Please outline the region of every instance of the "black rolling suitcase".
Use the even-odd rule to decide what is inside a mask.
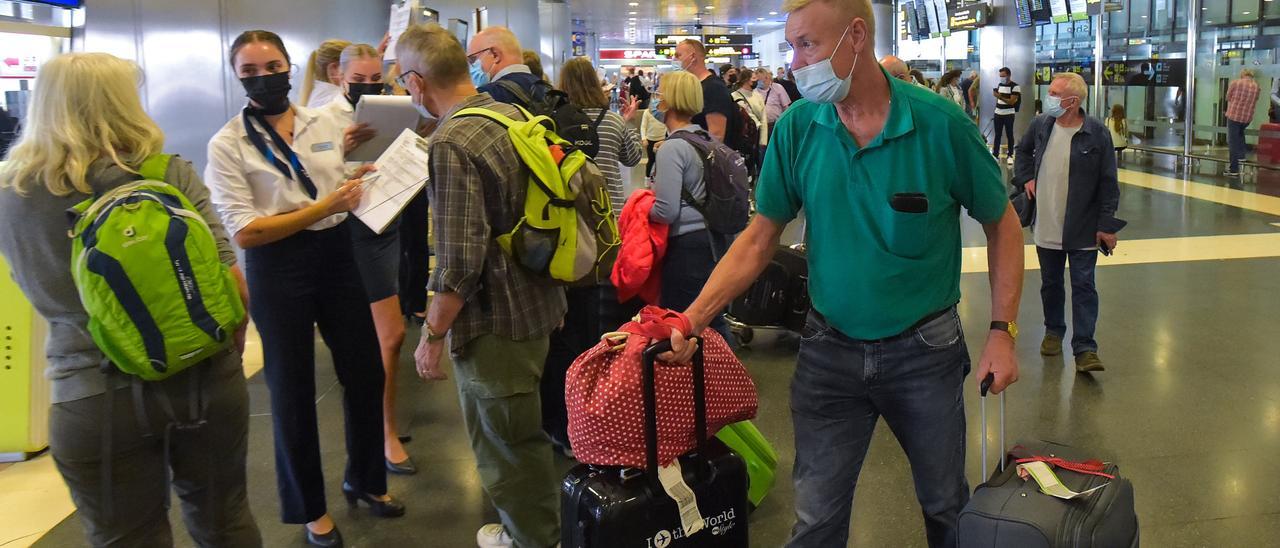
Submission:
[[[748,477],[744,460],[715,438],[707,436],[704,394],[702,351],[698,351],[693,360],[695,427],[701,434],[697,450],[679,458],[684,482],[693,493],[704,528],[689,536],[684,531],[679,506],[660,484],[657,471],[657,431],[653,377],[654,360],[658,354],[670,350],[669,340],[649,347],[644,354],[644,402],[648,467],[645,471],[613,466],[577,465],[564,479],[561,492],[562,544],[563,548],[744,548],[748,547]]]
[[[751,327],[783,328],[796,332],[803,330],[810,307],[808,288],[808,263],[803,245],[780,247],[772,260],[746,293],[731,303],[728,309],[729,318],[744,328]],[[741,329],[740,337],[748,331]],[[746,336],[743,341],[749,342],[750,337]]]
[[[958,518],[958,547],[965,548],[1010,547],[1025,548],[1121,548],[1138,547],[1139,531],[1132,483],[1120,476],[1118,466],[1109,462],[1102,471],[1115,479],[1055,467],[1054,471],[1065,486],[1073,491],[1082,492],[1106,484],[1103,488],[1082,498],[1064,500],[1041,493],[1035,479],[1019,479],[1015,462],[1018,458],[1034,455],[1052,457],[1078,462],[1093,458],[1082,450],[1047,441],[1036,441],[1016,445],[1014,451],[1004,453],[999,467],[989,480],[977,487],[971,499]],[[985,396],[989,381],[983,384],[982,412],[983,432],[982,443],[983,477],[987,477],[987,454]],[[1004,448],[1004,396],[1000,396],[1000,443]]]

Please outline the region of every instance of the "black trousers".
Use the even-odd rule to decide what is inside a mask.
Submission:
[[[646,147],[647,153],[646,176],[648,178],[652,178],[655,167],[656,152],[655,147],[662,141],[648,141]]]
[[[314,330],[316,326],[332,354],[335,370],[343,390],[347,459],[345,478],[356,490],[379,495],[387,492],[383,453],[382,404],[384,378],[380,350],[365,291],[353,257],[349,230],[346,224],[322,231],[304,231],[279,241],[246,250],[246,268],[250,293],[250,312],[263,341],[264,373],[271,395],[277,481],[284,523],[307,523],[326,514],[325,486],[321,463],[316,407]]]
[[[718,260],[729,248],[730,243],[727,238],[704,229],[691,233],[669,237],[667,253],[663,260],[660,298],[660,307],[683,313],[695,300],[708,280]],[[717,331],[732,345],[735,340],[722,313],[718,313],[708,326]]]
[[[401,216],[400,231],[400,250],[401,254],[399,287],[402,312],[406,316],[427,311],[427,284],[430,272],[429,260],[431,251],[428,235],[429,215],[429,199],[425,189],[406,206]]]
[[[1015,145],[1014,130],[1014,122],[1017,115],[1002,115],[998,114],[994,116],[994,134],[993,155],[998,157],[1000,150],[1002,133],[1007,136],[1008,146],[1008,155],[1012,156]]]
[[[618,303],[616,290],[611,284],[595,287],[571,287],[566,290],[568,308],[564,318],[564,327],[552,333],[540,386],[543,430],[550,436],[553,442],[563,447],[570,447],[567,431],[568,423],[565,396],[565,385],[567,371],[577,357],[599,343],[602,334],[616,330],[637,314],[644,304],[639,298],[623,303]]]

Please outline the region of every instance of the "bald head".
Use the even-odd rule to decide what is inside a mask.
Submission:
[[[476,34],[469,43],[467,52],[469,62],[480,61],[482,70],[491,76],[512,65],[522,64],[523,60],[523,51],[517,38],[507,27],[493,26],[485,29]]]
[[[880,60],[881,65],[892,77],[906,81],[911,81],[911,77],[909,67],[904,61],[897,57],[892,55],[887,55]]]

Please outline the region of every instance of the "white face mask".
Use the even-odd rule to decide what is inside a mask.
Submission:
[[[410,91],[411,103],[421,116],[425,120],[429,121],[436,120],[437,116],[431,113],[420,101],[426,99],[419,86],[419,93],[416,99]]]
[[[830,57],[824,60],[793,71],[794,80],[801,94],[804,98],[816,103],[835,103],[841,101],[848,95],[851,84],[851,77],[857,64],[859,54],[855,54],[855,59],[848,75],[842,79],[834,73],[831,60],[839,49],[851,26],[847,26]]]

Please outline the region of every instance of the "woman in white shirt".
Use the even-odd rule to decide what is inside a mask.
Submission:
[[[747,107],[748,113],[758,129],[759,137],[753,159],[748,159],[755,164],[749,166],[752,174],[757,173],[764,157],[759,151],[767,142],[767,130],[765,106],[763,99],[753,91],[757,80],[754,71],[744,70],[737,75],[732,96],[734,101]]]
[[[340,56],[344,49],[351,45],[351,42],[338,39],[331,39],[325,41],[309,56],[299,97],[299,102],[309,108],[319,108],[327,105],[337,98],[343,96],[342,80],[339,66]]]
[[[399,438],[395,409],[396,382],[400,352],[405,336],[405,326],[399,296],[400,258],[400,218],[398,217],[379,234],[357,219],[350,223],[353,249],[369,302],[380,345],[385,378],[383,396],[384,453],[388,472],[410,476],[417,471]],[[326,107],[348,127],[356,125],[354,109],[364,95],[381,95],[383,87],[382,55],[369,44],[354,44],[344,49],[339,58],[342,93]]]
[[[214,205],[236,243],[244,249],[252,318],[262,338],[265,378],[271,393],[277,480],[284,523],[302,523],[308,544],[320,546],[342,546],[341,536],[326,510],[315,401],[314,331],[317,326],[332,355],[345,404],[347,463],[342,489],[350,505],[363,499],[377,516],[394,517],[404,515],[404,506],[388,496],[382,442],[382,399],[383,377],[376,334],[352,251],[347,214],[359,205],[364,168],[351,179],[343,178],[346,124],[330,113],[293,105],[288,101],[290,60],[279,36],[267,31],[246,31],[231,46],[230,61],[250,100],[241,114],[231,119],[210,141],[205,179]]]

